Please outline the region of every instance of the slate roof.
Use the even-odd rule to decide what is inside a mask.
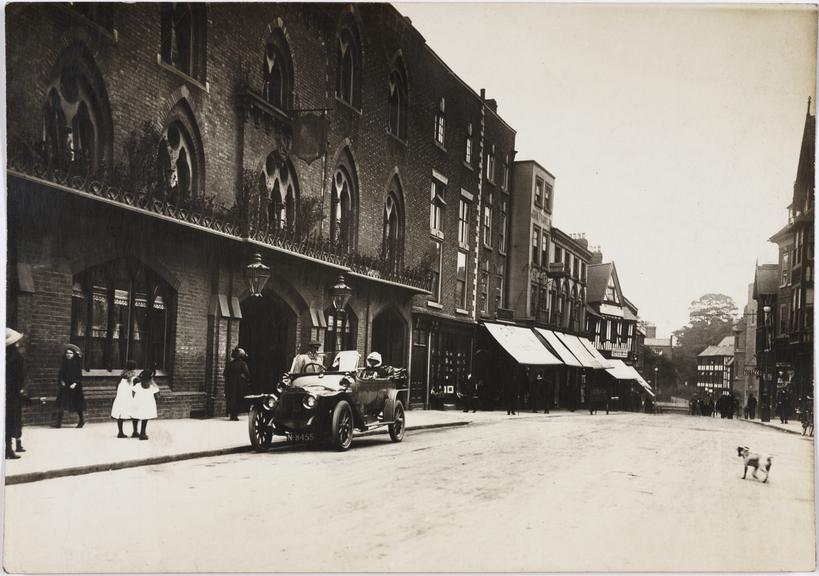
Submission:
[[[708,347],[698,355],[699,357],[728,356],[733,356],[735,351],[734,348],[734,340],[733,336],[727,336],[722,339],[718,345]]]
[[[777,294],[779,283],[779,264],[764,264],[757,267],[754,291],[754,296],[765,294]]]

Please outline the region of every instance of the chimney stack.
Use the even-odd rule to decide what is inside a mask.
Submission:
[[[603,256],[601,251],[600,246],[594,246],[589,248],[591,255],[590,264],[594,265],[595,264],[603,264]]]

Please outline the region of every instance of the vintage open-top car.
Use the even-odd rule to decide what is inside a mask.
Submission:
[[[407,375],[405,369],[362,368],[358,366],[360,355],[357,351],[342,351],[337,354],[328,370],[319,362],[307,365],[304,373],[284,375],[273,393],[249,395],[250,407],[248,420],[250,443],[258,452],[271,446],[273,435],[285,436],[289,439],[328,442],[337,449],[344,450],[350,447],[354,430],[364,431],[387,425],[391,441],[398,442],[402,440],[405,428],[405,414],[404,407],[407,391]]]

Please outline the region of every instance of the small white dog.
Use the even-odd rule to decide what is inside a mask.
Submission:
[[[761,482],[766,483],[768,479],[771,466],[772,466],[772,456],[768,456],[753,452],[752,453],[748,447],[739,446],[737,449],[739,457],[743,458],[744,464],[743,480],[746,478],[748,468],[751,467],[754,469],[752,474],[755,479],[759,479],[757,473],[760,469],[765,471],[765,479]]]

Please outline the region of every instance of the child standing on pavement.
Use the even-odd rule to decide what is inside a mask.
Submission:
[[[134,396],[134,381],[137,375],[137,363],[133,360],[127,360],[125,369],[121,375],[111,412],[111,417],[117,420],[118,431],[117,438],[127,438],[123,431],[123,420],[132,419],[132,408]],[[137,436],[137,425],[136,420],[132,420],[133,424],[133,437]]]
[[[159,393],[159,389],[154,380],[155,370],[146,370],[141,372],[137,379],[138,383],[134,388],[134,396],[131,416],[133,421],[141,420],[141,427],[139,437],[140,440],[148,440],[146,429],[148,420],[157,418],[157,409],[155,396]]]

